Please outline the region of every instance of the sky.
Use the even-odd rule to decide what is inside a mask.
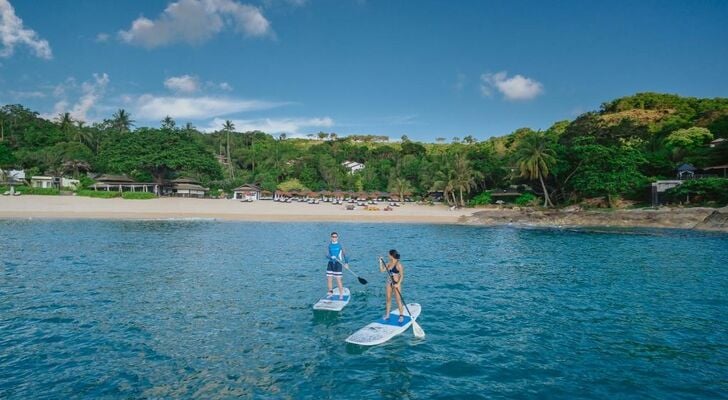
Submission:
[[[64,112],[88,123],[99,122],[121,108],[129,111],[137,126],[159,126],[159,121],[169,114],[180,125],[190,122],[202,131],[216,131],[227,118],[234,122],[238,131],[255,130],[299,136],[322,131],[343,135],[370,134],[426,141],[471,135],[480,140],[509,133],[521,127],[545,129],[558,120],[572,119],[615,98],[650,91],[700,97],[728,96],[728,1],[585,1],[271,0],[0,0],[0,104],[22,104],[51,119]]]

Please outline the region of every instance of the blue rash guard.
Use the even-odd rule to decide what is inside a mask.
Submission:
[[[347,258],[344,254],[342,258],[343,249],[340,243],[336,242],[337,243],[330,243],[328,247],[328,257],[329,261],[342,261],[346,264],[348,262]]]

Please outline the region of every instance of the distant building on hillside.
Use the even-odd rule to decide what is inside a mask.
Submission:
[[[342,163],[343,166],[348,169],[350,173],[354,173],[363,170],[365,167],[365,165],[361,163],[353,161],[346,161]]]
[[[728,141],[724,138],[719,138],[710,142],[709,146],[712,148],[716,147],[725,143]]]
[[[698,169],[693,166],[693,165],[688,163],[684,163],[677,167],[676,172],[677,170],[677,175],[678,179],[689,179],[695,176],[695,172]]]

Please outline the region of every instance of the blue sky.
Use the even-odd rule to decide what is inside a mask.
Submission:
[[[435,138],[472,135],[479,139],[505,134],[521,127],[546,128],[556,121],[573,118],[609,100],[642,91],[658,91],[698,97],[728,96],[728,1],[562,1],[558,2],[528,1],[218,0],[77,1],[73,0],[0,0],[0,104],[21,103],[51,118],[64,110],[90,123],[110,116],[118,107],[130,111],[138,126],[155,126],[166,114],[205,130],[216,130],[226,118],[235,121],[238,130],[255,129],[298,136],[322,131],[345,134],[377,134],[431,141]]]

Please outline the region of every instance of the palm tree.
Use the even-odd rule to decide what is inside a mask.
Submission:
[[[470,144],[469,145],[474,143],[477,141],[472,135],[468,135],[463,138],[463,140],[466,144]]]
[[[230,147],[230,133],[234,131],[235,127],[234,123],[230,120],[226,120],[223,125],[223,129],[226,133],[226,157],[228,162],[230,178],[233,179],[234,177],[234,170],[231,158]]]
[[[404,202],[404,197],[406,193],[410,193],[412,191],[412,187],[410,183],[407,179],[400,177],[396,177],[392,182],[389,187],[390,192],[394,192],[398,194],[400,202]]]
[[[85,161],[72,159],[72,160],[65,161],[62,165],[62,168],[64,172],[72,171],[74,178],[78,178],[80,171],[89,171],[91,167],[89,163]]]
[[[69,112],[59,113],[57,118],[59,127],[60,127],[61,131],[65,134],[67,138],[71,139],[71,131],[74,127],[74,121]]]
[[[119,109],[117,112],[112,115],[112,126],[116,129],[121,133],[129,132],[135,121],[131,119],[130,114],[123,109]]]
[[[548,207],[553,206],[543,179],[548,176],[550,168],[556,164],[555,152],[551,145],[552,143],[546,135],[539,131],[530,133],[523,137],[516,147],[515,156],[515,160],[521,176],[531,179],[538,179],[541,184],[544,194],[544,207]]]
[[[176,123],[173,118],[171,118],[168,114],[161,122],[161,129],[172,130],[175,128]]]
[[[76,120],[76,125],[72,132],[71,140],[76,141],[82,144],[86,144],[88,148],[93,148],[89,145],[92,134],[85,126],[85,122],[80,120]]]
[[[472,168],[469,161],[464,154],[457,154],[453,163],[453,187],[458,190],[459,194],[460,206],[464,207],[465,205],[463,193],[465,192],[469,194],[472,188],[477,187],[477,180],[482,178],[482,174]]]

